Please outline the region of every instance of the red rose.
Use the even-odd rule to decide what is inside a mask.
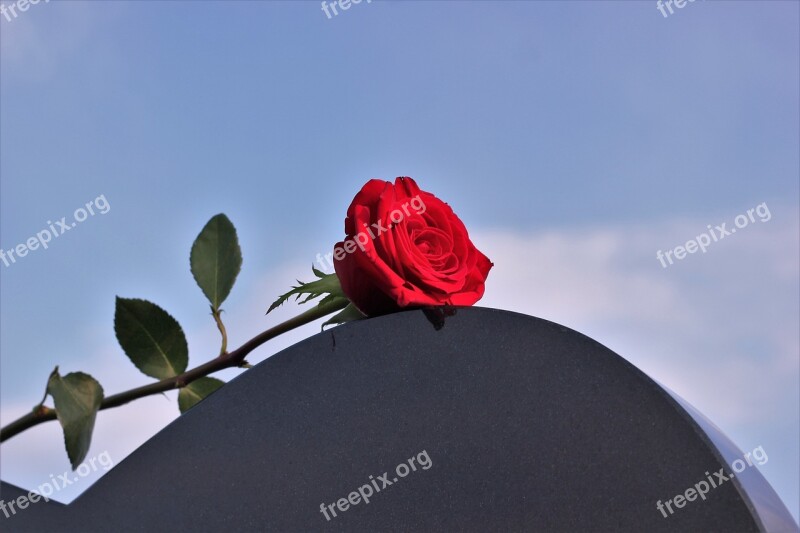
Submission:
[[[369,181],[355,197],[348,210],[345,225],[346,239],[334,246],[334,265],[344,293],[360,311],[370,317],[413,306],[472,305],[483,296],[485,280],[493,263],[473,245],[464,225],[449,206],[432,194],[420,190],[414,180],[408,177],[398,177],[394,183],[374,179]]]

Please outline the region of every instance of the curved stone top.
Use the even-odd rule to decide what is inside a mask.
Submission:
[[[763,483],[746,489],[737,476],[682,504],[677,498],[718,472],[731,473],[726,458],[706,433],[669,393],[622,358],[586,336],[552,322],[504,311],[461,307],[451,313],[410,311],[339,326],[304,340],[250,369],[172,423],[115,467],[70,505],[37,503],[1,522],[13,531],[154,531],[171,530],[306,531],[329,530],[356,531],[724,531],[795,530],[794,521],[754,466],[741,476],[758,476]],[[3,484],[4,500],[23,492]]]

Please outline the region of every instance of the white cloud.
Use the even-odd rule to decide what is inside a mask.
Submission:
[[[689,400],[724,426],[746,422],[762,415],[752,408],[756,394],[776,398],[788,388],[797,391],[798,354],[797,259],[798,255],[797,210],[793,209],[782,218],[754,225],[711,246],[705,254],[697,253],[664,269],[656,258],[656,252],[684,243],[706,227],[707,221],[685,221],[649,227],[594,228],[526,235],[497,231],[475,233],[474,239],[495,263],[482,305],[512,310],[558,322],[588,335],[605,344]],[[709,377],[724,376],[726,385],[743,393],[721,394]],[[776,390],[776,383],[786,387]]]

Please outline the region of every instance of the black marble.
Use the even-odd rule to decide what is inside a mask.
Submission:
[[[498,310],[460,307],[430,321],[431,312],[411,311],[339,326],[302,341],[250,369],[175,421],[116,466],[71,505],[38,502],[8,519],[0,515],[2,531],[469,531],[796,531],[797,526],[771,488],[754,467],[679,508],[672,504],[673,513],[658,511],[656,502],[673,499],[720,469],[730,473],[729,460],[739,451],[718,431],[704,423],[699,415],[621,357],[580,333],[544,320]],[[1,498],[7,500],[24,492],[3,482]]]

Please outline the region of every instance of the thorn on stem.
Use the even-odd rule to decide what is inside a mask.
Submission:
[[[42,417],[46,416],[54,410],[41,404],[34,407],[33,412],[34,416],[38,417]]]

